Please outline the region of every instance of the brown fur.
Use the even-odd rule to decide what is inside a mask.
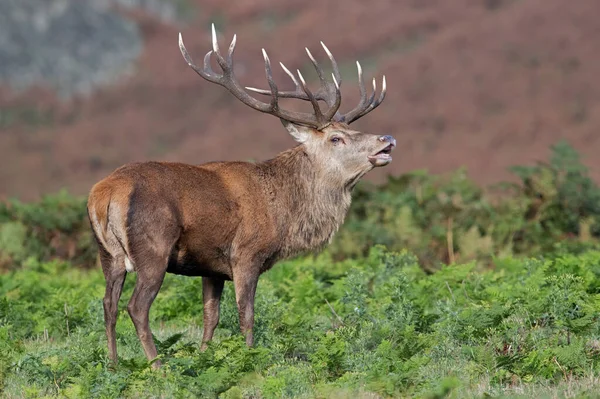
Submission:
[[[273,266],[276,261],[306,251],[318,249],[329,242],[342,223],[350,205],[352,188],[360,178],[374,166],[367,157],[388,146],[393,139],[351,131],[345,124],[335,123],[321,132],[308,128],[287,124],[288,130],[302,143],[270,160],[256,164],[245,162],[214,162],[197,166],[178,163],[150,162],[128,164],[116,170],[92,188],[88,202],[88,213],[99,247],[101,261],[107,284],[104,302],[106,326],[110,358],[117,362],[115,334],[118,302],[127,270],[137,272],[138,276],[128,309],[148,359],[154,359],[157,355],[148,322],[148,312],[167,272],[203,278],[204,326],[203,346],[211,339],[219,318],[219,302],[225,280],[233,280],[240,317],[241,328],[249,346],[253,341],[254,296],[259,275]],[[331,140],[333,136],[342,137],[342,142],[334,144]]]
[[[339,86],[341,75],[329,50],[322,44],[332,63],[334,83],[326,81],[320,68],[310,53],[311,60],[320,78],[321,88],[313,95],[298,72],[300,83],[290,74],[296,86],[295,92],[279,92],[272,78],[268,56],[263,50],[269,90],[248,89],[272,96],[270,103],[263,103],[250,96],[234,77],[232,55],[235,44],[234,38],[225,57],[219,51],[215,29],[212,25],[213,51],[223,72],[220,76],[210,68],[206,57],[203,69],[195,65],[179,37],[180,50],[188,65],[206,80],[223,86],[246,105],[278,117],[291,135],[301,144],[267,161],[256,164],[244,162],[214,162],[196,166],[177,163],[148,162],[125,165],[94,186],[88,199],[88,214],[98,244],[101,262],[106,281],[104,308],[109,355],[112,361],[117,362],[116,333],[117,306],[127,272],[137,272],[137,281],[127,308],[148,359],[155,359],[157,355],[148,320],[150,307],[160,288],[166,272],[203,277],[204,329],[203,348],[211,338],[219,319],[219,303],[225,280],[233,280],[241,327],[248,345],[253,344],[254,298],[259,276],[280,259],[318,248],[329,242],[343,221],[350,205],[352,188],[363,175],[375,166],[388,165],[395,140],[390,136],[376,136],[353,131],[346,125],[374,110],[385,98],[385,76],[382,81],[382,92],[378,98],[373,94],[367,99],[361,69],[358,65],[361,99],[357,107],[343,115],[337,112],[342,101]],[[278,104],[279,96],[311,101],[313,114],[282,110]],[[329,108],[322,113],[318,100],[327,102]]]

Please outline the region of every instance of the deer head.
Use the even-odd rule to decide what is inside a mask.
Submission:
[[[314,93],[309,89],[303,76],[298,69],[296,77],[282,62],[281,67],[293,82],[295,89],[290,91],[280,91],[272,76],[271,63],[266,51],[262,49],[269,90],[241,86],[234,75],[233,56],[236,43],[236,35],[234,35],[226,55],[222,55],[219,46],[214,24],[212,24],[212,50],[205,55],[202,68],[195,65],[184,45],[181,34],[179,36],[179,47],[184,58],[190,67],[205,79],[224,87],[243,103],[256,110],[279,117],[281,121],[291,135],[301,146],[314,164],[319,175],[327,178],[330,183],[351,188],[367,172],[373,168],[389,164],[392,160],[391,152],[397,144],[393,136],[367,134],[352,130],[348,125],[380,106],[386,95],[386,77],[382,77],[382,89],[380,95],[376,98],[376,79],[372,80],[373,92],[367,96],[361,65],[357,60],[357,64],[360,101],[355,108],[344,114],[339,113],[341,102],[341,75],[337,64],[332,54],[322,41],[321,44],[333,67],[332,80],[328,82],[322,69],[307,47],[306,52],[317,73],[320,83],[319,89]],[[313,113],[307,113],[285,110],[279,106],[279,98],[292,98],[311,102]],[[249,95],[247,90],[271,97],[268,103],[260,101]],[[223,73],[217,74],[212,70],[210,63],[213,53]],[[323,111],[318,102],[323,101],[328,107]]]

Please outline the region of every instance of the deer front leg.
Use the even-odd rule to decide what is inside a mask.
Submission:
[[[225,280],[206,277],[202,277],[203,289],[203,320],[204,328],[201,349],[203,352],[207,347],[207,342],[212,339],[215,329],[219,322],[220,306],[220,302]]]
[[[236,301],[238,308],[241,332],[245,336],[247,345],[252,347],[253,343],[254,306],[255,294],[259,275],[258,272],[249,272],[248,270],[244,270],[237,273],[234,270],[233,277],[234,287],[235,289]]]

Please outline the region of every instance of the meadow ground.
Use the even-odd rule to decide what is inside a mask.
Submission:
[[[444,177],[418,171],[391,179],[382,187],[357,186],[348,220],[324,254],[283,261],[260,278],[256,302],[255,348],[247,348],[240,333],[232,284],[226,284],[216,338],[204,353],[200,351],[202,324],[202,279],[168,275],[151,311],[151,325],[164,366],[156,372],[146,360],[125,307],[136,277],[128,275],[120,308],[117,334],[120,362],[114,370],[108,362],[103,315],[104,278],[96,262],[96,249],[86,215],[85,199],[64,192],[46,196],[37,203],[0,202],[0,395],[7,398],[70,397],[207,398],[385,398],[389,397],[464,398],[498,397],[547,398],[600,398],[600,188],[591,179],[575,151],[565,143],[554,145],[549,162],[512,169],[520,181],[490,195],[459,171]]]
[[[168,275],[152,309],[151,322],[164,366],[155,372],[146,361],[125,307],[135,276],[127,277],[117,330],[120,364],[112,371],[107,358],[102,309],[103,277],[99,270],[83,271],[62,262],[26,261],[21,270],[0,275],[0,388],[5,398],[76,397],[175,397],[266,398],[487,397],[588,398],[599,397],[600,363],[600,252],[561,256],[552,260],[497,258],[495,270],[477,270],[475,263],[445,267],[434,274],[425,274],[414,256],[406,252],[392,253],[375,246],[365,258],[336,262],[327,254],[282,262],[261,278],[257,294],[256,347],[247,349],[239,332],[232,285],[226,284],[220,324],[214,341],[204,353],[199,350],[202,327],[201,279]]]

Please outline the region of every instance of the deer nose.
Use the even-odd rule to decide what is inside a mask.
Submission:
[[[383,135],[378,138],[379,141],[383,142],[387,142],[391,144],[395,147],[396,145],[396,140],[390,135]]]

